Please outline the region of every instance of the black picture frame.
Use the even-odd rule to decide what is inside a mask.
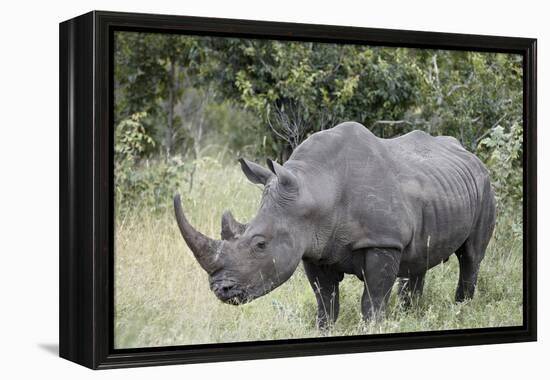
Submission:
[[[93,369],[253,359],[375,351],[535,341],[537,336],[536,259],[537,182],[536,177],[536,47],[537,39],[393,30],[193,17],[93,11],[60,24],[60,258],[60,356]],[[132,349],[114,349],[113,340],[113,100],[113,33],[119,30],[145,31],[170,33],[344,43],[439,49],[514,53],[523,55],[524,167],[523,326],[512,327],[335,337]]]

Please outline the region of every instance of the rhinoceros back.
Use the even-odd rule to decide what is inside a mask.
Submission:
[[[490,186],[488,172],[477,157],[463,148],[455,138],[443,136],[435,137],[421,131],[415,131],[399,137],[390,139],[378,138],[359,123],[347,122],[323,132],[314,134],[295,150],[289,162],[289,166],[305,166],[316,169],[307,181],[323,200],[322,206],[332,217],[334,228],[333,235],[344,245],[346,241],[354,249],[373,247],[397,248],[404,251],[403,263],[412,262],[415,266],[432,267],[457,250],[467,238],[484,211],[494,214],[494,199]]]

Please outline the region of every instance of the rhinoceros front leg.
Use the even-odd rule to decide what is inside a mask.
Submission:
[[[392,288],[397,276],[401,255],[401,251],[393,249],[371,248],[362,250],[357,256],[361,266],[361,272],[364,283],[364,291],[362,297],[362,312],[364,320],[367,321],[379,317],[383,312],[390,295]]]
[[[323,265],[316,265],[310,262],[303,261],[306,274],[316,296],[318,308],[316,323],[319,329],[324,329],[328,328],[335,323],[339,313],[339,282],[343,279],[343,274],[333,269],[329,266]]]
[[[426,272],[419,274],[415,275],[411,275],[407,278],[400,278],[398,282],[399,286],[398,291],[399,296],[402,303],[405,308],[409,308],[414,302],[419,300],[423,292],[425,276]]]

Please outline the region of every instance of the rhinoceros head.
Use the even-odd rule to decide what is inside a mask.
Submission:
[[[267,160],[269,169],[241,158],[240,163],[244,173],[251,182],[264,185],[264,189],[257,215],[247,224],[238,223],[229,211],[224,212],[221,223],[221,240],[211,239],[193,228],[184,215],[178,194],[174,199],[176,217],[182,236],[202,268],[209,274],[210,288],[219,299],[227,303],[236,305],[248,302],[267,293],[283,283],[293,274],[301,259],[307,243],[307,236],[303,222],[304,208],[300,207],[301,191],[300,181],[291,171],[275,162]]]

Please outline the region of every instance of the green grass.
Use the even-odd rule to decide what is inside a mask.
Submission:
[[[220,303],[209,289],[206,275],[195,260],[179,233],[168,196],[163,213],[151,213],[146,210],[122,212],[116,217],[115,262],[115,347],[122,348],[298,338],[489,327],[522,325],[522,241],[511,233],[508,219],[498,219],[495,233],[481,266],[477,291],[473,300],[457,305],[453,301],[458,275],[458,264],[454,255],[449,261],[430,270],[427,276],[424,294],[420,301],[407,311],[400,306],[394,290],[384,319],[366,324],[361,321],[360,306],[362,283],[354,277],[347,275],[341,285],[340,317],[333,328],[325,333],[315,329],[316,302],[301,265],[288,282],[272,292],[248,304],[237,307]],[[206,159],[201,161],[196,171],[193,190],[189,193],[186,189],[180,189],[187,216],[194,225],[205,234],[218,238],[223,209],[230,208],[238,220],[245,222],[254,215],[261,195],[261,189],[248,183],[236,164],[225,168],[213,160]]]

